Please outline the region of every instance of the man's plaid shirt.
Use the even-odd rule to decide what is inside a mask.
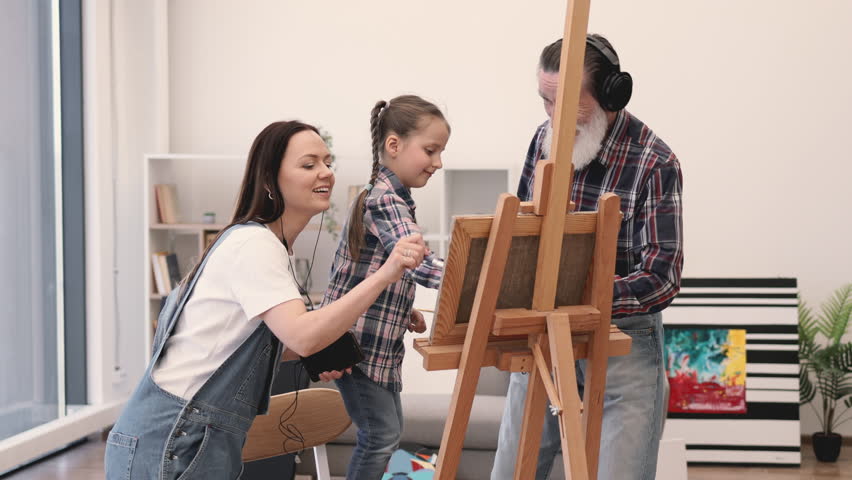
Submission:
[[[323,300],[323,306],[344,295],[369,275],[377,271],[387,259],[398,240],[411,234],[422,232],[415,219],[415,205],[409,191],[392,171],[381,166],[376,182],[366,198],[363,222],[365,233],[364,244],[357,260],[353,259],[349,251],[348,236],[349,221],[345,227],[332,265],[329,284]],[[410,318],[415,292],[415,282],[429,288],[438,288],[443,271],[440,260],[430,253],[416,270],[406,272],[401,279],[384,290],[367,312],[358,319],[352,331],[358,340],[365,355],[365,360],[357,365],[363,373],[380,385],[392,391],[401,391],[402,385],[400,369],[405,351],[403,340]]]
[[[616,272],[613,295],[613,317],[617,318],[636,314],[658,312],[667,307],[679,291],[683,263],[682,190],[682,175],[678,160],[667,145],[639,120],[623,109],[618,113],[597,157],[583,171],[575,171],[572,194],[577,211],[596,211],[599,195],[612,191],[621,197],[621,209],[624,215],[617,245]],[[537,130],[529,147],[518,189],[518,197],[523,201],[532,200],[535,165],[542,156],[542,145],[550,122],[545,122]]]

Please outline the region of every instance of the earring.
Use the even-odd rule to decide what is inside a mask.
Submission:
[[[271,193],[271,192],[268,191],[268,197],[270,200],[274,200],[274,198]]]

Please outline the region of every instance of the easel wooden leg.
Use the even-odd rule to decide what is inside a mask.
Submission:
[[[611,272],[615,269],[615,257],[604,253],[615,250],[617,242],[617,232],[621,224],[620,200],[616,195],[606,194],[599,199],[596,231],[602,232],[595,245],[595,254],[590,281],[594,293],[589,295],[591,302],[602,314],[599,325],[591,335],[588,346],[585,375],[583,420],[586,437],[586,455],[591,478],[597,478],[602,427],[603,407],[607,373],[610,318],[613,285]]]
[[[524,414],[514,475],[514,480],[527,480],[535,477],[546,408],[545,400],[547,399],[546,389],[541,375],[549,375],[549,370],[541,371],[536,362],[532,362],[532,366],[528,374],[529,378],[527,394],[525,401]],[[531,343],[535,342],[542,347],[545,354],[549,353],[549,346],[546,335],[531,336]]]
[[[563,410],[559,418],[561,442],[566,478],[577,480],[589,480],[589,474],[585,449],[585,443],[580,411],[581,406],[577,392],[576,376],[569,316],[566,314],[554,313],[549,315],[547,320],[551,354],[553,361],[556,385],[563,403]]]
[[[583,405],[584,409],[583,420],[586,444],[586,455],[590,478],[597,478],[603,410],[604,396],[605,392],[608,357],[607,349],[609,337],[609,325],[599,328],[593,333],[588,346],[589,350],[586,363]]]
[[[455,480],[469,418],[490,332],[493,325],[494,313],[512,238],[512,230],[519,206],[519,200],[513,196],[504,193],[498,200],[495,217],[492,223],[481,272],[463,348],[449,412],[442,438],[435,478],[442,480]]]

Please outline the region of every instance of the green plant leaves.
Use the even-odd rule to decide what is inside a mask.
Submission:
[[[852,309],[852,301],[850,301],[850,295],[852,295],[852,282],[835,291],[834,295],[822,305],[822,314],[818,321],[820,332],[827,337],[832,344],[838,344],[845,333],[848,326]]]
[[[832,432],[845,411],[836,411],[840,403],[847,408],[852,408],[852,352],[852,342],[841,343],[849,325],[852,312],[852,282],[836,290],[832,297],[822,304],[820,313],[817,317],[805,302],[800,300],[798,310],[799,356],[800,361],[799,382],[800,404],[812,403],[818,391],[821,398],[821,412],[816,412],[826,433]]]

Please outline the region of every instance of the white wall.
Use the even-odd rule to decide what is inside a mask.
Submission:
[[[852,105],[852,4],[844,0],[825,0],[806,5],[789,0],[686,2],[613,0],[593,2],[589,29],[609,36],[636,82],[635,97],[628,108],[665,139],[681,159],[685,181],[686,276],[797,276],[804,298],[817,304],[839,285],[852,279],[849,212],[852,169],[847,141]],[[466,1],[398,2],[330,2],[183,0],[169,2],[170,135],[172,152],[244,154],[258,131],[272,120],[295,118],[321,124],[334,135],[335,150],[344,160],[338,175],[338,185],[363,182],[369,171],[368,114],[375,100],[413,91],[433,100],[444,108],[454,129],[445,157],[446,166],[519,166],[534,128],[544,119],[533,76],[540,48],[562,34],[564,0],[538,1],[535,9],[521,2]],[[817,429],[808,409],[804,410],[803,433]],[[127,223],[127,229],[139,235],[138,224]],[[125,158],[136,168],[140,157]],[[852,434],[850,423],[842,431]]]
[[[84,82],[86,193],[87,319],[89,394],[89,403],[100,404],[123,399],[129,394],[147,365],[143,331],[147,326],[143,313],[143,294],[142,221],[142,154],[168,149],[162,133],[163,120],[158,117],[158,69],[154,34],[158,16],[163,14],[161,24],[165,23],[165,0],[138,2],[126,0],[85,0],[84,5]]]

